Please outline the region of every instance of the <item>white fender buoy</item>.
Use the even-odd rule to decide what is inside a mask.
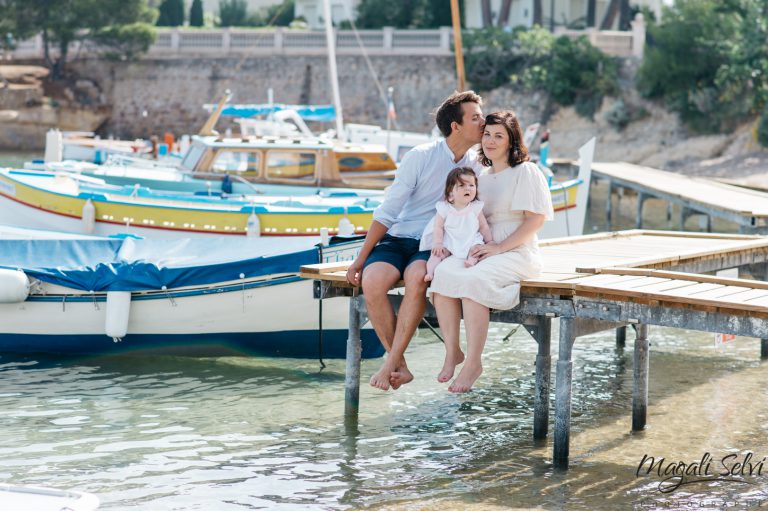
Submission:
[[[131,292],[127,291],[107,291],[105,330],[106,335],[114,339],[121,339],[127,334],[128,324],[130,314]]]
[[[90,198],[88,198],[82,209],[82,229],[85,234],[90,234],[94,232],[95,228],[95,220],[96,214],[95,207],[92,202]]]
[[[252,212],[248,218],[246,226],[246,237],[259,237],[261,233],[260,221],[257,215],[255,215],[255,212]]]
[[[345,216],[339,220],[338,229],[338,234],[342,236],[346,236],[354,234],[355,229],[354,226],[348,218]]]
[[[56,129],[50,129],[46,134],[46,141],[44,157],[45,164],[62,161],[63,157],[63,138],[61,132]]]
[[[0,269],[0,303],[19,303],[25,301],[29,294],[29,290],[30,286],[29,281],[25,273],[20,270]]]

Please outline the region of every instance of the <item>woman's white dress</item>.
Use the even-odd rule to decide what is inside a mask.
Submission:
[[[479,244],[483,244],[483,238],[479,230],[480,225],[479,216],[485,204],[481,201],[474,201],[461,209],[456,209],[453,204],[446,201],[439,201],[436,205],[437,214],[444,219],[443,236],[443,245],[451,254],[463,259],[467,258],[470,248]],[[431,250],[433,245],[434,227],[434,216],[422,234],[419,250]]]
[[[520,281],[535,278],[540,274],[541,266],[537,237],[535,235],[531,240],[515,249],[489,257],[468,268],[464,267],[464,259],[452,256],[444,260],[437,266],[431,286],[431,292],[454,298],[469,298],[492,309],[505,310],[515,307],[519,303]],[[478,197],[484,201],[484,213],[489,224],[495,242],[500,243],[512,234],[524,221],[524,210],[545,215],[546,220],[553,220],[554,216],[550,192],[545,177],[535,164],[526,162],[497,173],[485,172],[478,179]]]

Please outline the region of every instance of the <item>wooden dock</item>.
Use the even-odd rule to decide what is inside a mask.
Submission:
[[[616,163],[592,163],[592,179],[605,180],[609,181],[606,215],[607,225],[610,230],[612,211],[612,194],[619,189],[631,189],[637,193],[636,228],[642,228],[642,215],[644,202],[650,198],[666,200],[670,207],[667,218],[671,217],[671,205],[677,205],[679,209],[679,219],[681,231],[687,218],[694,215],[704,215],[707,233],[712,231],[712,217],[721,218],[738,224],[740,233],[761,234],[768,234],[768,193],[731,185],[712,179],[693,177],[632,164],[620,162]]]
[[[768,238],[755,236],[632,230],[627,231],[541,241],[540,245],[546,270],[539,279],[522,282],[521,304],[511,311],[492,311],[491,321],[522,324],[538,343],[534,405],[534,439],[544,439],[549,431],[550,353],[551,319],[560,318],[560,332],[558,348],[553,461],[557,467],[568,467],[572,389],[573,346],[578,336],[616,328],[617,343],[624,344],[627,324],[635,328],[632,430],[645,428],[648,402],[649,350],[648,326],[654,325],[761,338],[761,358],[768,358],[768,285],[765,281],[768,263]],[[300,276],[315,280],[315,298],[350,297],[350,322],[347,352],[345,416],[356,422],[359,408],[360,364],[360,329],[367,320],[365,300],[344,278],[348,262],[303,266]],[[733,267],[745,269],[760,280],[730,279],[700,274]],[[396,310],[403,298],[396,288],[389,296]],[[434,310],[429,305],[425,316],[434,318]]]

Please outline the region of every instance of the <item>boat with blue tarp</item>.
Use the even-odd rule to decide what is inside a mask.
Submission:
[[[334,262],[354,258],[362,241],[342,239],[325,247],[319,244],[319,238],[286,238],[278,244],[266,238],[240,238],[161,240],[127,238],[118,239],[0,239],[0,351],[71,354],[103,354],[148,349],[172,350],[182,353],[234,353],[271,356],[344,358],[346,349],[348,306],[344,299],[328,301],[323,307],[312,297],[311,283],[298,278],[299,266],[316,262]],[[384,351],[372,330],[365,330],[363,357],[381,356]]]

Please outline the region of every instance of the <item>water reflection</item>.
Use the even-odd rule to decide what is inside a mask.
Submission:
[[[655,478],[634,476],[638,464],[645,453],[677,460],[698,460],[705,449],[716,455],[747,449],[766,454],[766,397],[757,341],[744,338],[718,351],[709,335],[666,329],[652,329],[649,429],[640,434],[630,434],[633,332],[628,332],[627,349],[616,348],[613,331],[578,339],[575,350],[571,471],[562,472],[551,469],[551,439],[540,445],[532,440],[535,343],[523,330],[501,343],[509,328],[495,324],[480,385],[469,395],[454,396],[434,380],[440,365],[443,347],[427,333],[414,341],[411,357],[418,379],[402,391],[382,393],[363,385],[359,422],[344,422],[343,361],[331,361],[323,372],[316,361],[234,357],[206,358],[122,356],[69,361],[0,357],[0,448],[0,481],[74,488],[99,494],[108,509],[446,509],[527,507],[610,509],[664,504],[670,497],[659,494]],[[709,496],[739,498],[756,489],[716,484],[689,490]],[[364,361],[363,376],[371,374],[379,361]]]

